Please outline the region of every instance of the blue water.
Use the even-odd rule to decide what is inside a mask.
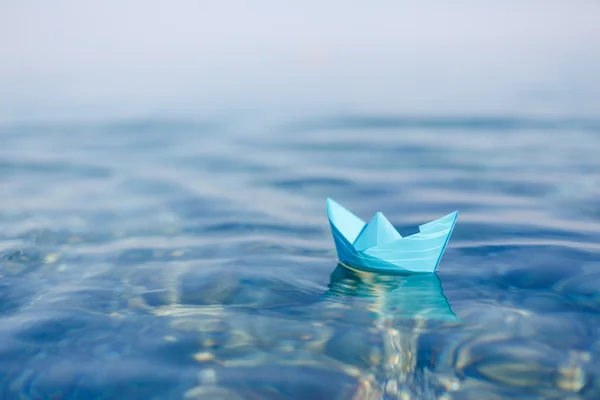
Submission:
[[[71,124],[3,125],[0,130],[0,399],[362,399],[600,399],[600,121],[568,119],[346,115],[278,119],[229,118],[217,121],[143,120]],[[401,233],[412,232],[419,225],[458,209],[460,217],[435,277],[398,277],[356,273],[338,265],[325,211],[325,197],[332,197],[367,221],[377,211],[382,211]]]

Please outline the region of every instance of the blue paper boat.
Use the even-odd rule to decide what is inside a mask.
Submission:
[[[378,212],[368,224],[343,207],[333,200],[327,198],[327,212],[338,256],[339,261],[347,266],[374,272],[425,273],[433,273],[437,268],[449,240],[457,219],[458,211],[454,212],[436,220],[419,226],[419,232],[403,238],[382,213]]]

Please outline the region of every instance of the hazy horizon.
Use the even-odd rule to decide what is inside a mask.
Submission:
[[[218,3],[181,1],[165,5],[157,1],[128,1],[123,3],[112,0],[101,2],[34,1],[4,2],[0,7],[0,88],[0,121],[103,119],[121,117],[195,117],[235,111],[341,111],[401,114],[509,114],[594,117],[600,113],[600,55],[598,51],[600,3],[592,1],[508,2],[499,3],[464,1],[452,5],[429,1],[418,3],[384,1],[367,5],[351,5],[334,0],[323,5],[313,0],[290,6],[271,1],[248,3],[228,1]]]

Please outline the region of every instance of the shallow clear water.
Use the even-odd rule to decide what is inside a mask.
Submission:
[[[335,116],[264,121],[248,119],[202,122],[144,120],[94,124],[6,126],[0,128],[0,358],[0,397],[8,399],[398,399],[600,398],[600,121],[493,118],[428,118]],[[435,277],[389,277],[355,273],[338,266],[325,211],[325,197],[332,197],[365,219],[381,210],[402,233],[457,209],[460,217]]]

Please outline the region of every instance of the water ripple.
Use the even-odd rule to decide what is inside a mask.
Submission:
[[[599,122],[594,120],[499,117],[434,117],[343,115],[318,120],[227,123],[142,120],[95,124],[3,127],[0,159],[0,398],[216,398],[239,399],[570,398],[600,397],[599,339],[600,285]],[[460,218],[434,281],[359,274],[339,267],[324,210],[325,197],[335,198],[367,220],[380,209],[404,235],[422,223],[459,209]]]

